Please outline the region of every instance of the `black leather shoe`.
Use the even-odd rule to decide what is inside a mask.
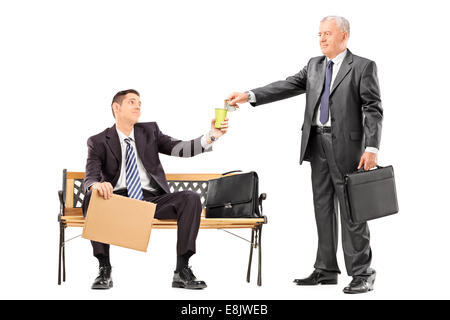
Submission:
[[[373,271],[371,275],[369,276],[354,276],[353,279],[348,286],[343,289],[343,292],[347,294],[354,294],[365,293],[373,290],[374,289],[374,285],[376,274],[375,270],[371,270]]]
[[[207,287],[206,282],[197,280],[193,273],[191,269],[191,267],[186,266],[179,272],[174,272],[173,282],[172,283],[172,287],[176,288],[195,289],[202,289]]]
[[[92,285],[91,289],[103,289],[103,290],[112,288],[113,286],[113,282],[111,277],[111,273],[112,267],[110,266],[100,266],[99,269],[99,274]]]
[[[295,279],[294,281],[297,285],[310,286],[322,284],[325,285],[333,285],[337,284],[338,273],[330,272],[316,269],[313,272],[309,277],[302,279]]]

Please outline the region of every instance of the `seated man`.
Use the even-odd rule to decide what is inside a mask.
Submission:
[[[112,103],[112,111],[115,118],[115,125],[88,139],[88,156],[86,166],[86,174],[84,182],[85,196],[82,207],[84,216],[86,216],[92,191],[96,190],[107,200],[114,194],[156,203],[155,219],[177,219],[178,225],[177,238],[177,262],[172,285],[174,287],[190,289],[201,289],[206,287],[205,281],[197,281],[188,264],[189,258],[195,253],[196,247],[195,243],[199,228],[202,209],[200,198],[197,193],[189,191],[170,193],[163,168],[160,161],[158,153],[182,157],[191,157],[207,151],[211,151],[212,142],[227,132],[228,124],[228,119],[222,122],[221,129],[216,129],[212,120],[211,129],[207,134],[193,140],[187,141],[178,140],[164,134],[160,131],[156,122],[138,123],[141,112],[141,104],[139,92],[131,89],[119,92],[114,96]],[[113,286],[109,251],[109,245],[92,241],[94,255],[99,261],[99,275],[92,284],[92,289],[108,289]]]

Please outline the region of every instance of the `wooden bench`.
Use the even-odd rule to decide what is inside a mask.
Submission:
[[[221,174],[166,174],[167,181],[171,192],[175,192],[187,190],[196,192],[200,195],[203,207],[200,229],[251,229],[251,239],[247,240],[239,236],[238,237],[247,241],[250,243],[250,253],[247,274],[247,282],[250,282],[250,278],[253,249],[258,249],[258,274],[257,283],[260,287],[262,283],[261,266],[261,236],[263,224],[267,223],[267,219],[264,215],[260,218],[249,218],[219,219],[205,218],[205,204],[209,180],[218,178],[224,176]],[[63,179],[62,190],[58,192],[60,203],[60,212],[58,216],[58,220],[60,228],[59,251],[58,284],[66,280],[65,254],[66,243],[73,239],[65,240],[65,229],[69,227],[84,227],[84,218],[82,212],[81,205],[84,197],[83,182],[85,176],[85,172],[68,172],[65,168],[63,171]],[[177,229],[177,220],[164,220],[154,219],[153,224],[153,229]],[[262,215],[262,201],[266,199],[266,194],[262,193],[259,197],[260,211]]]

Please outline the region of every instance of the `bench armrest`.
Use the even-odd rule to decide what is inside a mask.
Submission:
[[[63,195],[63,191],[59,190],[58,193],[58,195],[60,203],[60,212],[58,217],[58,221],[60,221],[60,217],[63,216],[64,204]]]
[[[63,194],[63,193],[60,189],[58,192],[59,200],[61,205],[64,205]]]
[[[261,216],[263,216],[263,212],[262,201],[265,200],[266,200],[267,196],[267,194],[265,193],[261,193],[258,199],[259,204],[261,213]]]

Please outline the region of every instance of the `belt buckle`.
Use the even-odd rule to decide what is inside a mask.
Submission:
[[[321,126],[320,129],[321,134],[331,133],[331,127]]]

